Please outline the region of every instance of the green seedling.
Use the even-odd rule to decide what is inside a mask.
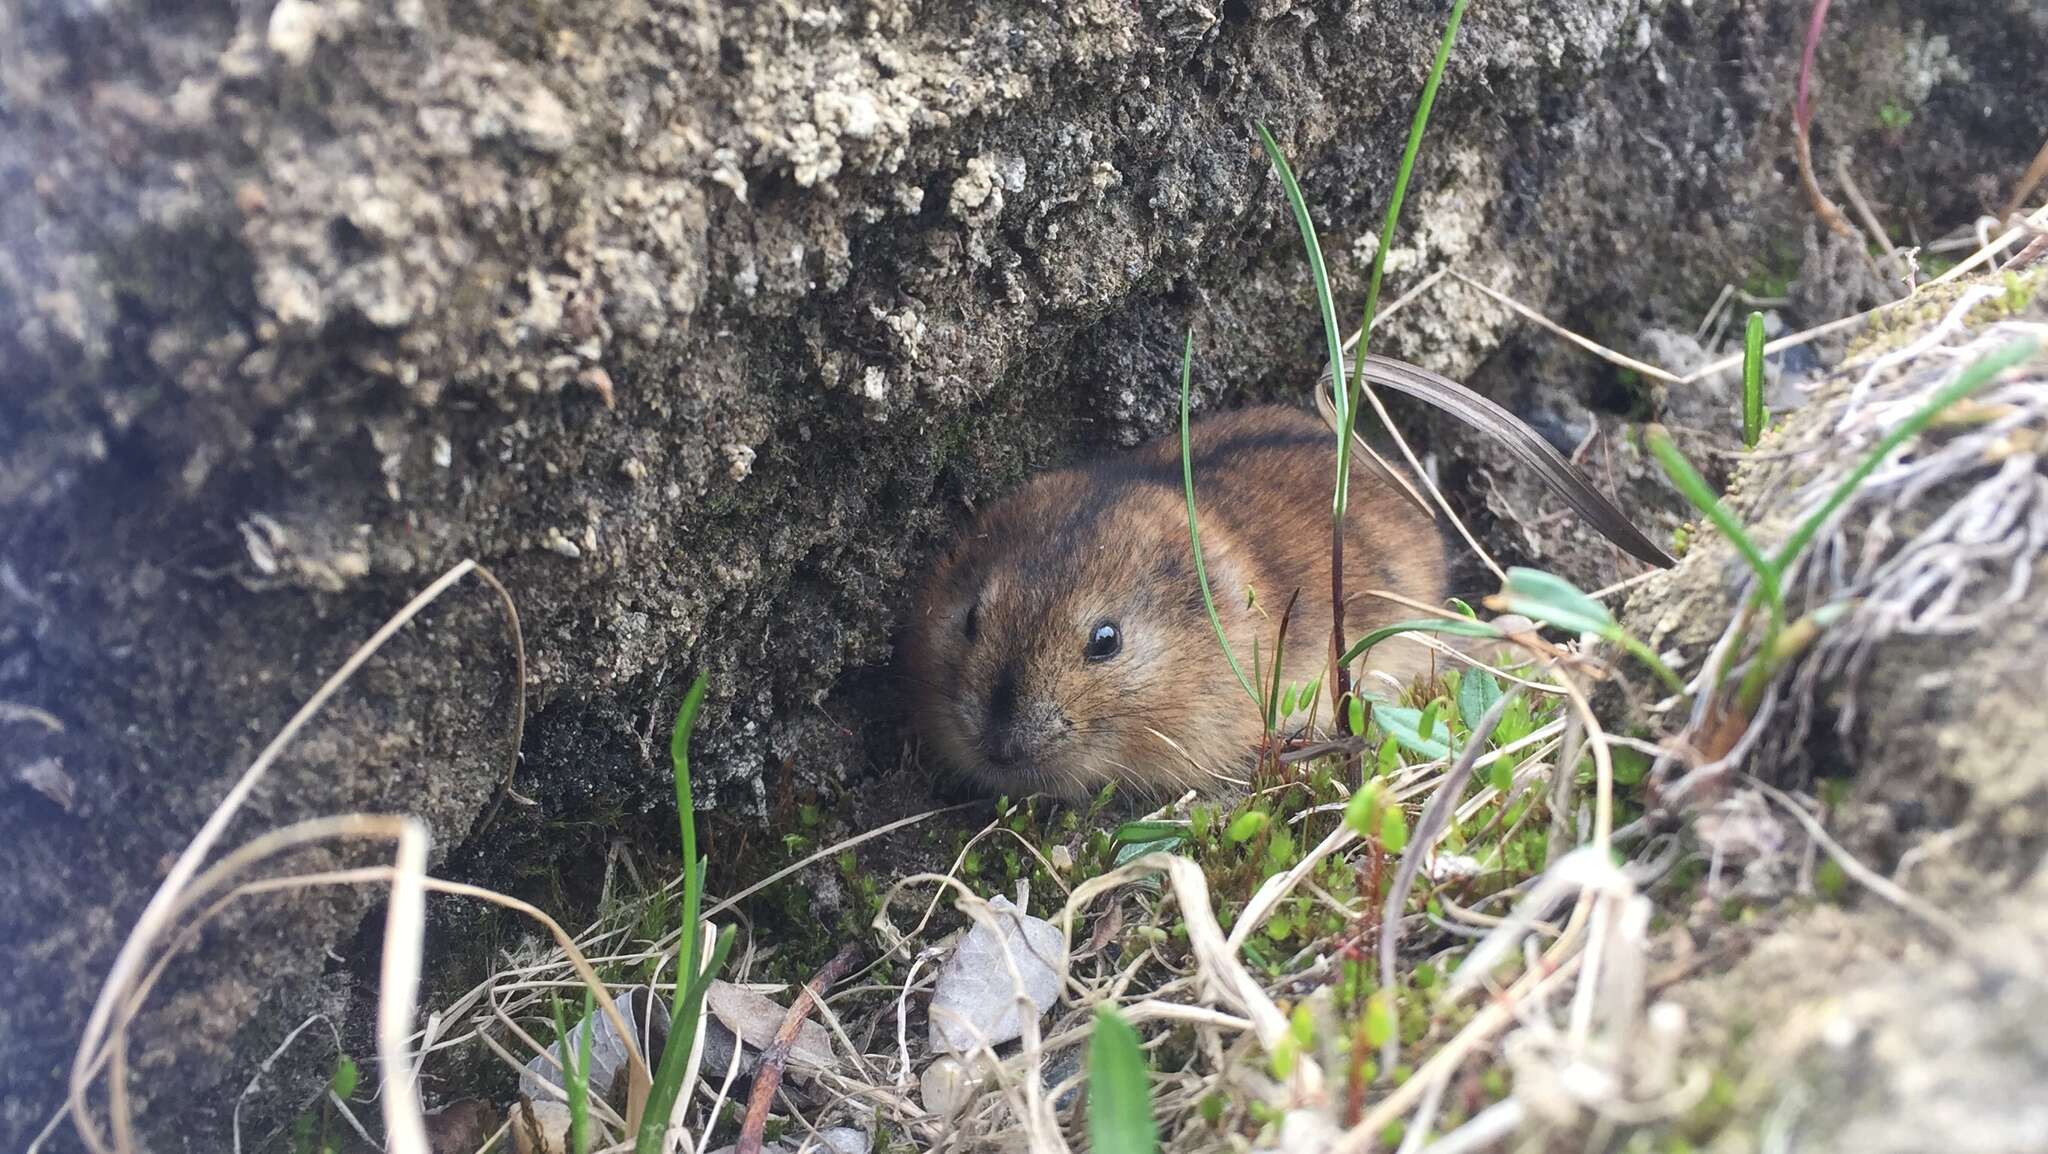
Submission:
[[[1764,358],[1764,321],[1761,313],[1752,311],[1746,323],[1743,374],[1743,433],[1745,446],[1753,449],[1760,439],[1767,417],[1763,404]]]

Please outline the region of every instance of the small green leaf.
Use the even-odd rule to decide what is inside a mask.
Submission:
[[[1370,1048],[1377,1049],[1386,1044],[1393,1036],[1396,1023],[1390,995],[1385,989],[1373,994],[1367,1001],[1364,1025],[1364,1038]]]
[[[1292,866],[1298,859],[1293,836],[1286,825],[1276,825],[1267,844],[1267,862],[1277,871],[1284,870]]]
[[[1641,782],[1646,776],[1651,764],[1649,757],[1643,751],[1616,745],[1610,752],[1614,783],[1625,786],[1632,786]]]
[[[334,1070],[330,1080],[330,1090],[334,1096],[344,1101],[350,1100],[359,1084],[360,1071],[353,1059],[346,1054],[341,1054],[337,1056]]]
[[[1254,809],[1238,815],[1230,824],[1226,831],[1226,840],[1232,844],[1240,844],[1251,839],[1267,827],[1270,820],[1269,815],[1262,811]]]
[[[1137,1032],[1106,1002],[1098,1006],[1089,1046],[1087,1104],[1088,1127],[1093,1150],[1100,1154],[1154,1154],[1158,1149],[1158,1134],[1153,1115],[1148,1069]]]
[[[1370,838],[1378,825],[1381,800],[1377,783],[1368,783],[1351,797],[1345,807],[1344,822],[1353,833],[1362,838]]]
[[[1376,762],[1376,773],[1381,776],[1389,775],[1399,766],[1399,743],[1391,739],[1381,743]]]
[[[1290,1078],[1297,1068],[1299,1055],[1299,1046],[1291,1036],[1284,1036],[1275,1047],[1269,1056],[1269,1066],[1272,1076],[1277,1080],[1284,1081]]]
[[[1280,713],[1282,717],[1291,716],[1296,710],[1298,687],[1290,683],[1283,692],[1280,704]]]
[[[1407,846],[1409,837],[1409,831],[1404,812],[1399,806],[1388,806],[1382,814],[1380,834],[1380,841],[1383,849],[1390,854],[1398,854]]]
[[[1114,840],[1120,844],[1149,843],[1169,840],[1178,842],[1187,838],[1190,828],[1189,823],[1162,820],[1158,821],[1137,821],[1127,822],[1119,826],[1114,833]]]
[[[1830,857],[1820,862],[1815,871],[1814,878],[1815,886],[1824,899],[1831,901],[1839,901],[1848,888],[1848,878],[1841,865],[1834,858]]]
[[[1457,695],[1460,715],[1467,727],[1476,726],[1486,713],[1503,695],[1503,691],[1497,680],[1485,670],[1475,668],[1468,670],[1461,676]]]
[[[1763,314],[1752,310],[1746,323],[1743,374],[1743,432],[1745,446],[1753,449],[1760,438],[1766,418],[1762,397],[1763,392],[1765,328]]]
[[[1356,696],[1346,697],[1347,713],[1350,732],[1354,734],[1363,734],[1365,729],[1365,708],[1362,700]]]
[[[1514,566],[1508,570],[1507,580],[1499,597],[1500,609],[1578,634],[1592,633],[1611,640],[1618,638],[1621,630],[1605,607],[1565,579],[1544,571]]]
[[[1488,784],[1504,797],[1512,791],[1515,764],[1510,758],[1500,757],[1488,767]]]
[[[1299,1045],[1306,1047],[1313,1044],[1315,1033],[1313,1018],[1306,1003],[1300,1003],[1295,1006],[1290,1014],[1289,1023],[1290,1034]]]
[[[1429,729],[1422,729],[1427,711],[1406,707],[1379,705],[1374,710],[1375,721],[1400,745],[1426,758],[1436,759],[1448,757],[1450,751],[1448,727],[1432,713],[1428,713]]]
[[[1221,1123],[1227,1103],[1221,1094],[1210,1093],[1203,1096],[1198,1105],[1198,1112],[1204,1123],[1213,1128]]]

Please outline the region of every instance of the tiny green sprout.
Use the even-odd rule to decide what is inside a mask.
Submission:
[[[352,1098],[359,1083],[360,1071],[354,1060],[345,1053],[337,1056],[335,1067],[331,1076],[329,1089],[336,1098],[346,1101]]]
[[[1878,120],[1882,127],[1894,132],[1901,131],[1911,124],[1914,117],[1913,111],[1893,101],[1887,101],[1881,105],[1878,111]]]
[[[1090,810],[1091,816],[1099,813],[1110,805],[1115,796],[1117,783],[1113,780],[1106,783],[1097,794],[1091,804]]]
[[[1349,731],[1354,734],[1363,734],[1365,730],[1365,707],[1362,699],[1356,696],[1350,696],[1346,699],[1347,718],[1349,722]]]
[[[1506,1073],[1500,1066],[1490,1066],[1482,1073],[1480,1082],[1481,1088],[1488,1098],[1495,1101],[1505,1098],[1509,1090],[1509,1086]]]
[[[1413,983],[1419,989],[1431,989],[1437,984],[1438,972],[1436,965],[1424,963],[1417,966],[1413,974]]]
[[[1761,436],[1767,416],[1763,404],[1765,324],[1762,313],[1751,311],[1746,324],[1743,375],[1743,432],[1745,447],[1754,449]]]
[[[1270,821],[1270,816],[1261,810],[1253,809],[1238,815],[1230,824],[1226,832],[1226,840],[1232,844],[1241,844],[1256,836],[1267,827]]]
[[[1363,1035],[1368,1047],[1377,1050],[1387,1044],[1393,1038],[1396,1025],[1396,1018],[1389,991],[1381,990],[1374,993],[1367,1001],[1363,1031]]]
[[[1276,1080],[1285,1081],[1291,1077],[1298,1065],[1300,1046],[1290,1034],[1282,1037],[1269,1056],[1269,1064],[1272,1075]]]
[[[1816,888],[1824,899],[1833,902],[1840,902],[1848,887],[1848,878],[1841,865],[1834,858],[1830,857],[1820,862],[1815,871],[1814,880]]]
[[[1314,1020],[1306,1003],[1298,1003],[1291,1011],[1289,1021],[1290,1034],[1300,1046],[1306,1048],[1313,1045],[1315,1036]]]
[[[1267,862],[1274,872],[1279,872],[1291,867],[1300,857],[1290,829],[1284,825],[1273,825],[1272,834],[1267,844]]]
[[[1344,819],[1346,826],[1359,837],[1369,839],[1377,828],[1382,803],[1377,782],[1372,782],[1357,791],[1346,804]]]
[[[1379,1139],[1380,1145],[1390,1150],[1399,1147],[1406,1134],[1407,1123],[1403,1120],[1397,1119],[1386,1124],[1380,1132]]]
[[[1277,913],[1268,919],[1263,929],[1267,936],[1275,942],[1283,942],[1292,936],[1295,928],[1291,920],[1287,915]]]
[[[1617,745],[1610,751],[1614,783],[1625,786],[1638,785],[1647,775],[1651,763],[1649,757],[1639,749]]]
[[[1198,1113],[1204,1123],[1212,1128],[1219,1126],[1223,1118],[1227,1103],[1222,1095],[1213,1092],[1203,1096],[1198,1103]]]
[[[813,804],[805,803],[799,805],[797,812],[799,823],[806,828],[814,828],[822,822],[823,815],[819,807]]]
[[[1476,611],[1465,601],[1456,597],[1446,599],[1447,606],[1454,612],[1465,618],[1473,620],[1477,619]]]
[[[1390,738],[1382,743],[1376,758],[1376,772],[1382,777],[1394,772],[1399,767],[1399,744]]]
[[[1816,797],[1828,811],[1839,809],[1847,800],[1850,794],[1851,783],[1849,778],[1835,777],[1820,779],[1816,784]]]
[[[1382,814],[1380,826],[1380,843],[1384,851],[1390,854],[1399,854],[1406,847],[1409,837],[1409,830],[1403,810],[1397,805],[1387,807]]]
[[[1512,791],[1515,763],[1507,757],[1499,757],[1488,768],[1488,785],[1504,797]]]
[[[1191,808],[1189,816],[1189,827],[1192,839],[1198,842],[1207,840],[1214,827],[1218,813],[1217,807],[1207,804],[1197,804]]]

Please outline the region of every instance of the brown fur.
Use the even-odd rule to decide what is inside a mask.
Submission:
[[[1242,776],[1252,762],[1263,724],[1216,644],[1191,561],[1178,438],[1176,434],[1088,465],[1042,474],[986,511],[927,579],[917,602],[905,652],[915,719],[929,751],[994,791],[1085,797],[1112,781],[1146,795],[1216,787],[1215,773]],[[1290,408],[1261,407],[1205,419],[1191,428],[1202,549],[1217,610],[1247,678],[1251,676],[1254,637],[1267,666],[1287,598],[1300,591],[1288,629],[1283,684],[1317,677],[1330,660],[1330,526],[1335,439],[1317,416]],[[1345,550],[1347,643],[1377,625],[1414,615],[1362,591],[1386,588],[1435,604],[1444,596],[1445,550],[1436,526],[1367,465],[1357,465],[1351,488]],[[1370,665],[1405,682],[1427,669],[1428,653],[1413,641],[1399,638],[1375,649]],[[1094,663],[1084,657],[1092,632],[1105,620],[1119,627],[1121,652]]]

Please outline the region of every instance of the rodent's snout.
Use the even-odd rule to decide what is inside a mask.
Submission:
[[[1039,699],[1021,689],[1018,670],[1011,664],[999,672],[987,696],[983,716],[977,719],[981,751],[994,766],[1007,769],[1025,766],[1040,760],[1053,742],[1071,726],[1056,704]]]

